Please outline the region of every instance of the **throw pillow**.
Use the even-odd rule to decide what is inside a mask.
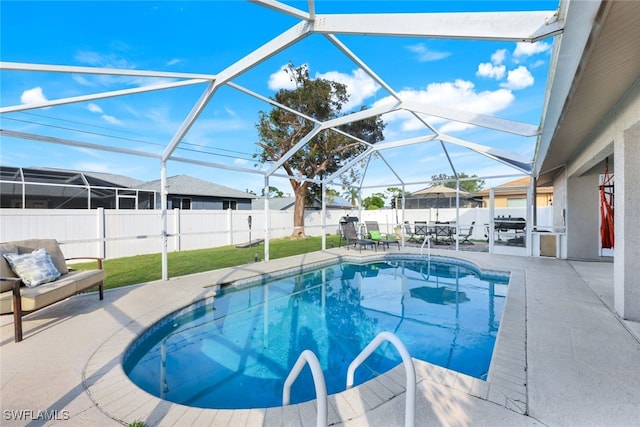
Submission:
[[[13,270],[21,279],[26,286],[32,288],[44,283],[50,282],[60,277],[61,273],[57,270],[48,253],[44,247],[41,247],[28,254],[5,253],[3,255]]]
[[[369,234],[370,234],[370,238],[374,240],[381,240],[382,238],[380,231],[371,230]]]

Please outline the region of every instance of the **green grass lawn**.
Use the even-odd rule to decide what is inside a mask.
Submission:
[[[264,243],[248,248],[237,248],[233,246],[229,246],[190,251],[174,252],[168,252],[168,271],[169,277],[173,277],[202,272],[254,262],[257,253],[259,261],[264,258]],[[106,273],[105,289],[113,288],[152,281],[161,279],[161,254],[149,254],[130,257],[104,260],[103,267]],[[321,250],[321,237],[308,237],[307,239],[301,240],[278,239],[270,241],[270,258],[274,259]],[[339,236],[327,236],[327,247],[331,247],[331,243],[337,247],[339,242]],[[95,268],[95,262],[91,263],[74,264],[75,269],[88,269]]]

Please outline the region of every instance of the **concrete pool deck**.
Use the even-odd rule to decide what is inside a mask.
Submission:
[[[640,419],[640,323],[622,321],[613,312],[613,264],[604,262],[586,262],[433,250],[433,254],[471,261],[485,269],[511,271],[512,277],[488,381],[478,380],[416,360],[417,390],[415,425],[420,426],[518,426],[637,426]],[[120,362],[127,345],[141,332],[166,314],[214,293],[214,283],[230,283],[264,273],[329,262],[342,256],[367,257],[376,253],[342,248],[210,272],[106,291],[103,302],[94,294],[79,295],[28,316],[24,320],[24,341],[14,344],[12,316],[2,316],[0,353],[2,426],[60,425],[65,426],[116,426],[143,419],[150,426],[198,426],[315,425],[315,402],[281,408],[233,411],[206,410],[167,403],[140,390],[125,377]],[[404,424],[405,376],[401,365],[381,377],[329,399],[329,424],[348,426],[392,426]],[[405,253],[417,253],[416,249],[407,248]]]

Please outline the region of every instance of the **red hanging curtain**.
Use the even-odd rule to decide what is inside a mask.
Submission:
[[[605,174],[604,179],[600,187],[600,205],[601,225],[600,229],[601,239],[601,244],[603,249],[614,249],[614,196],[613,175],[609,175],[608,165],[608,161],[605,168]]]

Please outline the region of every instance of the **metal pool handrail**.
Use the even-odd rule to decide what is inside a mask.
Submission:
[[[416,382],[416,374],[412,359],[407,349],[397,336],[392,333],[387,331],[383,331],[376,336],[349,365],[347,373],[347,381],[346,385],[347,389],[353,388],[355,370],[385,341],[392,343],[400,354],[402,358],[406,373],[406,391],[405,414],[405,427],[413,427],[415,422]]]
[[[423,252],[424,246],[428,241],[428,259],[432,258],[431,257],[431,254],[430,235],[426,235],[424,240],[421,246],[421,248],[420,252],[421,256],[424,256]]]
[[[327,402],[327,393],[324,375],[319,361],[314,353],[309,350],[304,350],[300,355],[285,381],[283,389],[283,406],[290,405],[290,388],[297,378],[306,363],[308,363],[311,370],[316,392],[317,408],[317,426],[327,426],[328,411]]]

